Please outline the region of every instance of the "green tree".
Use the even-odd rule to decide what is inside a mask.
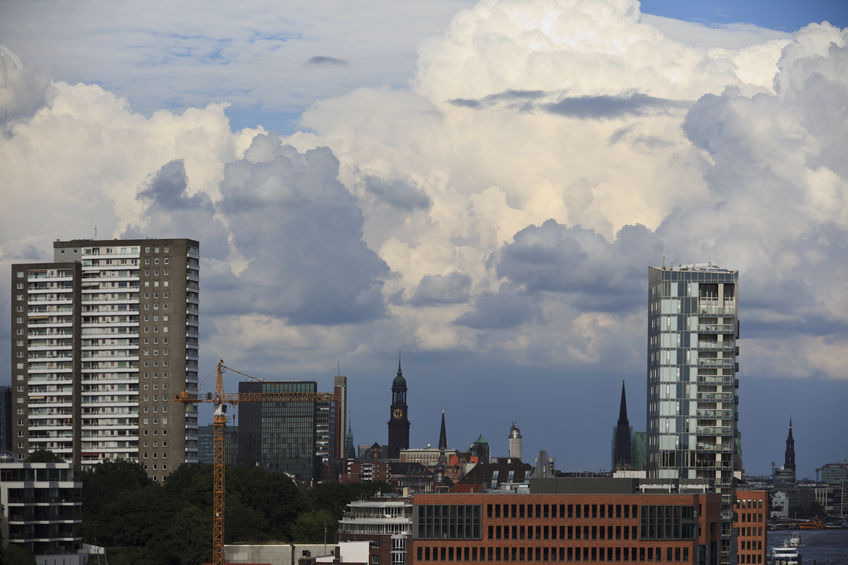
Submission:
[[[36,561],[34,556],[23,548],[13,544],[9,544],[5,549],[0,546],[0,563],[7,565],[35,565]]]
[[[300,543],[322,543],[326,539],[329,543],[333,543],[336,531],[337,522],[333,515],[327,510],[312,510],[300,514],[292,527],[292,533],[293,541]]]
[[[27,457],[25,461],[32,463],[57,463],[64,462],[63,458],[49,450],[36,450]]]
[[[210,562],[212,557],[212,542],[211,519],[195,506],[183,506],[176,511],[163,529],[149,539],[148,548],[151,558],[150,562],[165,565],[194,565],[205,562]]]

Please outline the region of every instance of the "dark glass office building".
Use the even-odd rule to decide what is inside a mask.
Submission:
[[[238,460],[240,464],[258,465],[267,470],[282,471],[294,476],[299,481],[308,481],[317,476],[318,461],[316,456],[317,438],[316,431],[319,403],[314,401],[277,402],[263,401],[241,403],[239,407],[238,438],[239,449]],[[239,393],[289,393],[294,392],[317,393],[316,381],[283,381],[279,382],[239,382]]]

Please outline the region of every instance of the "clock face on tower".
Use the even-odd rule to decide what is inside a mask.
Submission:
[[[398,419],[402,418],[403,414],[403,410],[399,408],[397,408],[393,410],[392,415],[394,419]]]

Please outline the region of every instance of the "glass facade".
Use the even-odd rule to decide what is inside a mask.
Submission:
[[[239,463],[253,465],[258,464],[265,469],[290,473],[299,481],[308,481],[317,475],[316,447],[317,443],[316,422],[318,407],[316,401],[270,402],[242,402],[239,412]],[[266,393],[317,392],[316,381],[285,381],[281,382],[239,382],[239,393]]]
[[[739,322],[738,317],[738,272],[708,264],[649,269],[647,450],[648,477],[701,480],[711,483],[722,498],[722,557],[729,557],[733,551],[731,538],[734,492],[734,446],[738,436],[737,387]]]

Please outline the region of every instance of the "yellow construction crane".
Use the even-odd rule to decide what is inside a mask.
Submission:
[[[227,404],[235,406],[244,402],[266,402],[331,401],[336,397],[331,393],[308,392],[239,393],[225,393],[223,385],[223,370],[226,369],[257,381],[264,381],[226,366],[219,360],[217,367],[216,383],[214,395],[202,397],[195,393],[184,391],[173,396],[173,401],[187,405],[208,402],[214,404],[213,431],[213,529],[212,537],[213,549],[212,565],[224,565],[224,526],[225,504],[225,436]]]

